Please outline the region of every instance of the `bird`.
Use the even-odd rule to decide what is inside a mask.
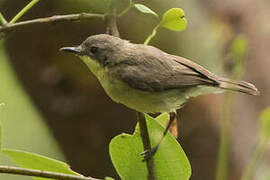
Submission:
[[[139,112],[146,113],[160,113],[167,112],[172,114],[164,134],[166,134],[175,116],[176,110],[180,108],[189,98],[211,93],[218,92],[218,89],[236,91],[254,96],[259,95],[259,92],[253,84],[243,81],[233,80],[216,75],[205,68],[194,62],[185,58],[167,53],[153,46],[142,44],[136,44],[118,37],[106,34],[99,34],[90,36],[78,46],[68,47],[64,47],[59,50],[63,51],[70,52],[80,57],[80,58],[97,78],[107,94],[114,102],[123,104],[128,107]],[[152,155],[156,152],[158,145],[150,151]]]

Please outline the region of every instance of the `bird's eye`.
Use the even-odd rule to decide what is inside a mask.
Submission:
[[[91,53],[95,54],[98,50],[98,47],[94,46],[93,45],[90,49]]]

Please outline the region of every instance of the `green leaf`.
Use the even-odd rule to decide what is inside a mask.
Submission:
[[[157,117],[154,119],[156,120],[163,126],[165,127],[168,122],[168,121],[170,117],[171,116],[167,113],[163,113],[161,114]]]
[[[270,138],[270,107],[269,107],[264,110],[262,112],[260,116],[260,132],[262,137],[268,139]]]
[[[187,21],[185,17],[184,16],[184,11],[180,8],[172,8],[165,12],[164,14],[161,22],[161,26],[168,29],[175,31],[181,31],[185,30],[187,23]]]
[[[114,180],[114,178],[110,177],[105,177],[105,180]]]
[[[145,14],[150,14],[154,15],[158,17],[158,14],[157,14],[152,10],[146,6],[142,4],[134,4],[134,7],[139,11]]]
[[[40,170],[54,172],[62,173],[67,174],[76,175],[80,176],[81,175],[71,170],[69,166],[66,163],[53,159],[47,157],[32,153],[16,150],[8,149],[4,149],[6,150],[2,150],[3,153],[11,158],[15,163],[21,167],[26,168]],[[50,180],[47,178],[43,178],[33,177],[34,179],[39,180],[43,180],[47,179]]]
[[[140,179],[142,180],[147,179],[147,171],[145,162],[142,162],[143,157],[139,154],[143,151],[143,146],[140,135],[139,128],[137,128],[133,135],[125,134],[119,135],[112,139],[110,143],[110,155],[114,166],[122,180],[135,180]],[[154,157],[154,161],[158,178],[160,180],[168,180],[166,179],[175,180],[188,180],[191,175],[191,168],[188,160],[182,148],[181,147],[172,135],[168,133],[162,142],[157,152]],[[159,123],[158,121],[154,119],[147,115],[146,116],[147,125],[150,137],[151,145],[152,147],[157,144],[162,136],[164,129]],[[162,115],[162,122],[165,118],[165,115]]]

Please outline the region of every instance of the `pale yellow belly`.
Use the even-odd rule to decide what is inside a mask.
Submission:
[[[123,82],[119,81],[115,76],[111,74],[106,73],[98,78],[105,91],[111,99],[118,103],[123,104],[132,109],[142,112],[150,113],[161,112],[169,112],[173,111],[179,107],[186,99],[184,94],[179,90],[169,90],[162,92],[151,92],[143,91],[132,88]]]

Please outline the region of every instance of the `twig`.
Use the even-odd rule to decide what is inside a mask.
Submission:
[[[110,6],[108,11],[106,15],[105,16],[106,29],[106,33],[117,37],[121,37],[120,36],[117,25],[117,0],[111,0]]]
[[[118,17],[121,17],[129,11],[134,5],[132,1],[133,0],[129,0],[129,4],[127,8],[126,8],[121,12],[118,14]]]
[[[155,38],[155,36],[157,32],[157,30],[160,26],[160,24],[159,24],[156,26],[155,27],[152,32],[146,39],[144,43],[144,44],[148,45],[150,41],[151,41],[154,36]]]
[[[94,178],[89,177],[79,176],[66,174],[53,172],[44,171],[38,170],[21,168],[17,167],[5,166],[0,166],[0,173],[4,173],[17,175],[21,175],[38,177],[49,178],[61,180],[99,180]]]
[[[144,150],[149,150],[151,149],[151,145],[149,135],[145,118],[143,113],[137,112],[137,119],[139,123],[140,131],[140,133],[144,148]],[[151,159],[147,159],[146,162],[148,173],[148,180],[157,180],[157,178],[155,168],[154,162],[153,158],[149,158]]]
[[[104,19],[104,15],[102,14],[83,13],[81,13],[79,14],[60,15],[51,16],[51,17],[32,19],[34,20],[22,21],[17,23],[11,24],[6,24],[2,26],[0,26],[0,33],[3,32],[7,32],[13,30],[14,30],[19,27],[22,27],[27,25],[36,24],[49,23],[53,23],[67,21],[76,21],[86,19],[99,18]]]
[[[6,24],[7,22],[2,13],[0,11],[0,22],[1,24],[0,25]]]
[[[39,0],[33,0],[23,8],[13,19],[8,23],[13,24],[16,22],[28,11],[30,10],[28,9],[31,9],[35,4],[39,2]]]

